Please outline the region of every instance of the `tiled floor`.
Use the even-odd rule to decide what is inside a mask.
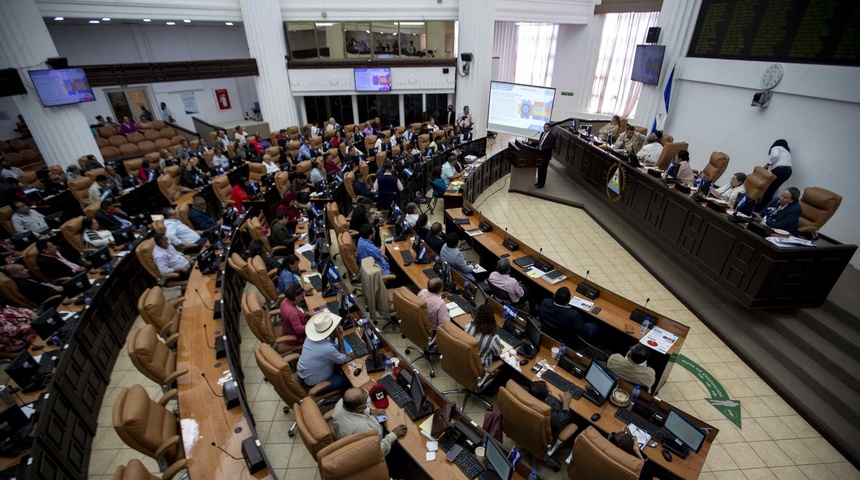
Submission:
[[[582,275],[589,271],[589,278],[640,303],[650,297],[649,308],[689,325],[691,329],[682,353],[700,364],[720,381],[732,397],[742,401],[742,429],[738,429],[705,400],[707,393],[699,382],[682,368],[675,368],[660,394],[662,398],[716,426],[720,432],[710,452],[701,479],[808,479],[813,480],[860,479],[860,474],[806,422],[612,238],[585,213],[575,208],[507,192],[506,178],[491,186],[476,203],[484,214],[530,245],[543,245],[544,254]],[[241,348],[247,394],[260,437],[279,478],[295,480],[319,478],[314,461],[298,437],[290,438],[287,434],[294,414],[282,414],[283,403],[263,379],[253,358],[253,351],[258,344],[247,326],[243,323]],[[156,467],[153,461],[126,447],[113,431],[110,412],[119,389],[135,383],[143,384],[154,398],[160,394],[160,388],[137,372],[123,349],[103,404],[90,467],[90,478],[108,480],[118,465],[138,457],[155,473]],[[440,390],[457,388],[456,382],[438,367],[432,384]],[[478,402],[470,402],[464,410],[480,424],[485,410]],[[410,342],[391,332],[387,339],[402,352]],[[567,475],[539,466],[540,474],[551,479],[563,479]],[[415,363],[419,370],[426,371],[426,362],[422,360]],[[430,221],[442,221],[441,207]],[[559,456],[561,460],[570,451],[567,447]]]

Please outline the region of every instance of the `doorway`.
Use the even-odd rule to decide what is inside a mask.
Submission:
[[[115,119],[120,123],[123,117],[128,117],[133,121],[139,121],[144,113],[148,112],[152,119],[157,119],[154,112],[157,112],[152,107],[152,103],[146,87],[128,87],[124,88],[106,90],[107,97]]]

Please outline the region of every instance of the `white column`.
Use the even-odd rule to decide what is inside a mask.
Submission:
[[[273,131],[292,126],[299,125],[299,119],[291,91],[286,63],[286,44],[284,36],[284,29],[279,0],[239,0],[242,13],[245,31],[251,57],[256,58],[259,74],[254,80],[263,117]]]
[[[458,76],[457,80],[455,108],[458,114],[462,113],[464,106],[469,106],[474,121],[473,138],[478,138],[486,135],[489,94],[489,88],[492,72],[492,39],[494,35],[494,22],[495,0],[460,0],[459,5],[459,15],[458,50],[460,54],[469,53],[473,54],[473,59],[470,63],[470,73],[467,77]],[[458,59],[459,70],[462,74],[462,62]]]
[[[687,33],[691,25],[695,23],[701,0],[664,0],[657,26],[662,28],[659,44],[666,45],[666,49],[660,83],[656,86],[643,85],[635,114],[635,125],[646,127],[649,131],[652,127],[661,102],[663,102],[664,89],[673,67],[683,59],[688,48],[689,40]],[[677,92],[680,66],[674,77],[673,91]],[[671,108],[668,117],[668,123],[664,126],[665,132],[672,134],[668,127],[672,117]]]
[[[27,95],[17,95],[12,98],[27,123],[43,159],[50,165],[75,165],[80,156],[94,154],[98,159],[102,158],[88,125],[86,117],[79,105],[73,105],[44,108],[27,72],[31,70],[47,69],[45,59],[57,57],[58,53],[36,4],[35,0],[0,1],[0,68],[17,68],[28,91]]]

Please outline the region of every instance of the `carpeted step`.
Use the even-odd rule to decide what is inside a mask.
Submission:
[[[803,352],[815,362],[816,366],[809,366],[807,370],[812,371],[820,369],[833,375],[847,386],[856,392],[860,392],[860,364],[859,357],[837,348],[831,341],[820,334],[823,330],[812,328],[799,319],[794,317],[784,319],[779,330],[784,338],[793,344],[798,350]],[[854,345],[853,350],[857,350],[858,346]],[[830,324],[834,322],[824,322]]]

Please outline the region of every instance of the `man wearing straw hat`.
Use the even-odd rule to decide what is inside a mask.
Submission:
[[[312,316],[305,327],[306,337],[297,366],[297,371],[300,379],[308,390],[321,383],[329,383],[314,395],[324,394],[333,391],[344,390],[351,385],[339,366],[347,362],[343,337],[344,333],[340,325],[341,317],[330,312],[324,311]]]

